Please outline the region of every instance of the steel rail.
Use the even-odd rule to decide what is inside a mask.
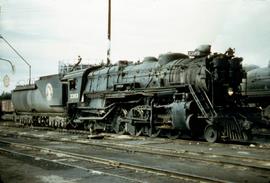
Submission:
[[[34,160],[38,159],[38,161],[43,161],[55,164],[59,164],[59,165],[73,168],[80,169],[84,171],[90,172],[91,173],[95,173],[97,172],[96,170],[82,167],[83,166],[74,165],[66,163],[65,163],[58,161],[51,160],[47,158],[43,158],[31,155],[25,153],[17,152],[19,151],[10,150],[3,148],[0,147],[0,154],[2,153],[6,153],[19,156],[24,157],[30,158]],[[134,182],[144,183],[144,181],[142,181],[134,179],[128,178],[125,176],[123,176],[115,174],[108,173],[106,172],[98,171],[100,173],[103,175],[106,175],[119,178],[122,179]]]
[[[165,156],[175,158],[182,158],[199,161],[208,162],[219,164],[227,164],[235,166],[245,167],[269,171],[270,167],[266,161],[270,161],[270,159],[266,159],[236,155],[231,155],[216,153],[204,152],[188,151],[190,150],[177,151],[170,149],[155,148],[151,147],[146,147],[146,145],[131,145],[123,144],[107,143],[98,144],[94,142],[86,141],[88,142],[83,142],[79,140],[57,139],[50,137],[42,137],[42,139],[52,141],[57,141],[71,143],[75,143],[94,146],[98,147],[114,149],[128,152],[137,153],[145,153],[155,155]],[[41,137],[33,136],[31,135],[21,134],[17,136],[21,137],[41,139]],[[263,163],[268,165],[265,166],[255,165],[259,162]]]
[[[270,169],[270,159],[264,159],[253,157],[221,154],[219,153],[200,152],[185,150],[181,151],[177,151],[170,149],[155,148],[151,147],[146,147],[146,145],[129,145],[125,144],[105,143],[98,143],[87,141],[88,142],[83,142],[79,140],[57,139],[50,137],[40,137],[29,135],[24,134],[20,134],[19,137],[33,138],[54,141],[70,143],[74,143],[99,147],[119,150],[127,152],[138,153],[144,153],[149,154],[169,157],[176,158],[181,158],[205,162],[210,163],[208,162],[219,164],[224,164],[236,166],[245,167],[269,171]],[[264,166],[255,165],[259,162],[263,163],[268,165]],[[269,163],[266,162],[269,161]]]
[[[86,155],[64,151],[58,150],[42,147],[20,143],[10,142],[6,140],[0,140],[0,143],[6,144],[13,147],[18,147],[28,149],[36,150],[42,152],[46,152],[50,154],[58,154],[60,153],[74,159],[101,164],[102,164],[115,167],[124,168],[137,171],[166,176],[182,180],[186,180],[204,182],[214,182],[223,183],[227,182],[226,180],[222,180],[215,178],[200,176],[198,175],[181,172],[171,171],[159,168],[154,167],[146,166],[130,163],[122,162],[114,160],[111,160],[94,156]]]

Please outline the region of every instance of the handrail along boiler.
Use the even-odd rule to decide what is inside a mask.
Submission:
[[[164,135],[174,138],[180,135],[190,135],[194,137],[204,136],[207,141],[214,142],[220,139],[237,140],[246,140],[250,131],[252,123],[245,117],[246,108],[241,105],[241,90],[240,85],[245,75],[241,62],[243,58],[235,57],[233,50],[229,49],[226,53],[217,53],[211,54],[209,45],[204,45],[187,55],[179,53],[169,53],[160,55],[158,59],[154,57],[147,57],[141,62],[133,63],[126,61],[121,61],[114,65],[97,65],[78,70],[74,69],[71,71],[49,76],[42,77],[33,85],[18,87],[12,92],[12,97],[17,116],[16,119],[26,124],[37,124],[49,126],[86,128],[92,132],[99,131],[113,131],[120,134],[127,133],[134,135],[142,134],[151,136]]]

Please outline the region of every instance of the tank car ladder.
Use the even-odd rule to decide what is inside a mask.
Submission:
[[[215,117],[216,115],[216,113],[210,101],[204,91],[201,91],[202,95],[203,94],[202,96],[206,102],[210,111],[211,112],[207,113],[201,102],[198,98],[192,86],[189,83],[188,87],[190,92],[199,108],[204,118]],[[205,99],[206,97],[206,101]]]

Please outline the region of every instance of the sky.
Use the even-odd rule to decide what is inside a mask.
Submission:
[[[255,64],[263,67],[267,66],[270,59],[270,0],[112,0],[111,55],[111,59],[114,64],[119,60],[131,60],[136,61],[141,60],[146,56],[157,56],[162,53],[171,52],[179,52],[186,53],[202,44],[212,44],[212,52],[225,52],[228,47],[236,48],[236,56],[244,57],[244,64]],[[0,33],[31,65],[33,81],[44,75],[54,74],[58,72],[58,61],[75,63],[79,54],[82,58],[83,63],[96,64],[106,60],[106,51],[108,46],[107,35],[107,16],[108,0],[0,0]],[[28,67],[10,48],[4,41],[0,38],[0,58],[9,59],[15,67],[15,73],[11,69],[9,63],[0,60],[0,95],[3,91],[8,92],[19,84],[28,84]],[[6,75],[10,78],[10,85],[5,88],[3,80]]]

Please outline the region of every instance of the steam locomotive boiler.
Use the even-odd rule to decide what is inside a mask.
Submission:
[[[21,120],[25,118],[31,123],[40,123],[44,125],[63,126],[88,129],[93,133],[99,131],[113,131],[122,134],[157,136],[161,135],[175,138],[184,135],[190,135],[194,137],[204,136],[207,141],[214,142],[220,139],[227,140],[246,140],[252,124],[245,116],[246,108],[241,105],[241,93],[240,84],[245,74],[242,68],[242,58],[235,57],[231,48],[225,54],[219,53],[210,54],[210,45],[204,45],[187,55],[179,53],[169,53],[160,55],[158,59],[154,57],[147,57],[141,62],[133,63],[126,61],[120,61],[115,65],[100,65],[78,70],[63,70],[56,79],[61,85],[55,88],[47,78],[43,78],[44,86],[51,86],[49,96],[46,97],[46,88],[38,86],[36,81],[35,88],[48,106],[48,111],[34,110],[35,106],[30,104],[27,111],[17,109],[17,119]],[[27,91],[15,89],[12,94],[15,108],[21,103],[25,103],[23,97],[15,97],[25,91],[29,98],[32,94]],[[62,111],[52,112],[54,106],[58,106]],[[52,104],[52,99],[58,99],[58,103]]]

